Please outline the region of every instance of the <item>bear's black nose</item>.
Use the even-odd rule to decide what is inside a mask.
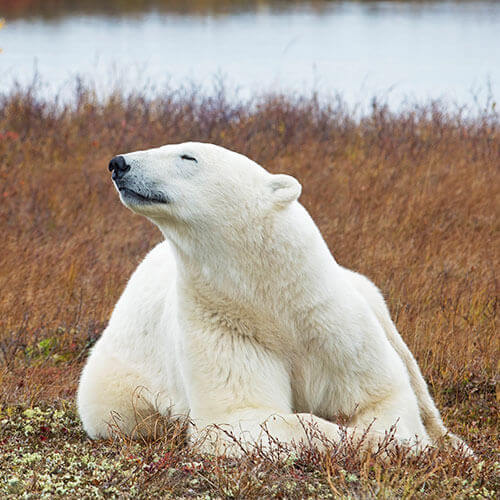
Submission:
[[[113,172],[112,177],[113,181],[119,179],[124,176],[124,175],[131,167],[126,162],[123,156],[115,156],[110,162],[108,167],[109,171]]]

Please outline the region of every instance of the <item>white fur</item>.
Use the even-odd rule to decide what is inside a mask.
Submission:
[[[123,431],[132,434],[137,424],[137,410],[143,416],[155,411],[190,416],[192,440],[203,437],[205,449],[217,453],[239,453],[223,431],[228,430],[239,438],[244,447],[273,438],[286,443],[305,440],[303,421],[310,422],[334,442],[340,441],[343,431],[333,422],[338,415],[347,416],[349,433],[355,435],[371,425],[370,437],[377,440],[395,424],[397,439],[409,443],[429,444],[447,434],[414,359],[395,328],[381,294],[367,278],[337,265],[313,220],[298,201],[301,185],[289,175],[272,175],[246,157],[211,144],[186,143],[123,155],[130,168],[122,180],[127,187],[147,197],[162,197],[169,203],[144,203],[121,191],[122,202],[134,211],[151,219],[161,230],[167,240],[156,246],[134,272],[110,319],[108,326],[92,351],[81,377],[77,403],[85,429],[92,438],[109,436],[112,411]],[[197,161],[180,158],[187,154]]]

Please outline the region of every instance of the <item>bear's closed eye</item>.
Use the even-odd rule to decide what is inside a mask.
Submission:
[[[197,162],[196,158],[193,157],[185,154],[184,153],[181,157],[181,159],[185,160],[189,160],[192,161]]]

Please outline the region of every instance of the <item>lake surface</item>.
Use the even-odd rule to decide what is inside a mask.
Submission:
[[[498,98],[500,87],[500,2],[476,2],[364,2],[292,3],[276,9],[272,2],[259,2],[251,8],[178,12],[151,8],[147,11],[111,15],[99,11],[92,13],[72,11],[53,17],[9,17],[0,34],[0,91],[8,91],[15,79],[24,85],[31,81],[36,71],[42,80],[41,92],[45,95],[59,94],[69,97],[76,74],[94,82],[99,92],[107,93],[119,83],[124,90],[153,86],[160,89],[166,85],[178,87],[192,81],[208,89],[213,87],[216,75],[241,96],[272,90],[308,93],[315,91],[325,95],[340,93],[349,104],[368,103],[375,95],[387,100],[394,109],[406,101],[419,102],[440,98],[456,103],[472,104],[476,96],[483,103],[488,93]]]

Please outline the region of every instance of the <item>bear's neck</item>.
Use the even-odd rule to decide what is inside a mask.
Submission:
[[[335,280],[335,273],[338,267],[318,229],[303,207],[297,203],[297,210],[284,213],[260,228],[253,227],[247,234],[240,234],[226,241],[219,237],[189,240],[186,235],[169,237],[173,243],[178,269],[178,290],[193,307],[204,308],[206,312],[223,310],[243,312],[251,320],[253,312],[257,312],[259,317],[280,318],[292,318],[328,300],[328,291],[317,283],[325,284],[325,277]]]

